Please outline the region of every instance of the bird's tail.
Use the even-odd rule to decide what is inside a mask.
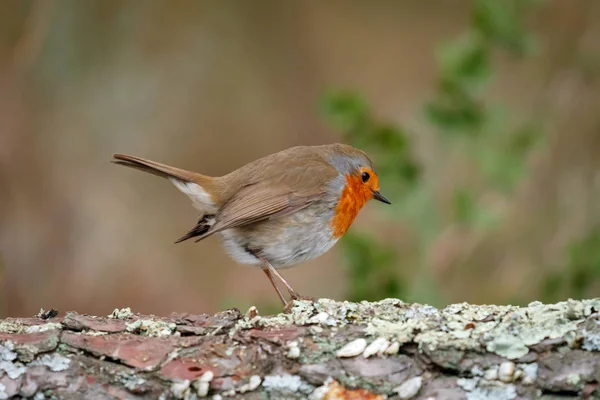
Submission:
[[[183,181],[198,183],[206,180],[206,176],[193,172],[170,166],[146,159],[134,156],[123,154],[114,154],[112,162],[118,165],[121,165],[133,168],[149,173],[165,178],[176,178]]]
[[[126,166],[169,179],[177,188],[191,199],[195,208],[205,213],[214,213],[217,209],[219,188],[215,178],[170,166],[153,161],[134,156],[122,154],[114,154],[112,162],[118,165]]]

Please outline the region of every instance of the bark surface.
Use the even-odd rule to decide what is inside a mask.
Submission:
[[[296,301],[291,313],[261,317],[253,307],[244,314],[236,310],[229,310],[213,315],[174,314],[167,317],[134,314],[128,309],[116,310],[108,317],[96,317],[69,312],[65,316],[46,319],[38,317],[0,320],[0,399],[11,397],[113,399],[225,398],[252,399],[382,399],[505,399],[598,397],[596,388],[600,379],[600,300],[569,301],[548,305],[535,302],[526,307],[458,304],[441,309],[389,299],[373,303],[349,303],[322,299],[315,303]]]

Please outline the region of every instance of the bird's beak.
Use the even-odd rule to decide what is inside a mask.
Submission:
[[[372,189],[373,197],[377,200],[387,204],[391,204],[391,202],[378,191]]]

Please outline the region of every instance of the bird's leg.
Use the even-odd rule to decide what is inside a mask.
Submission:
[[[261,260],[266,267],[266,271],[267,269],[271,275],[270,279],[271,279],[274,274],[284,285],[288,291],[292,300],[303,299],[307,299],[296,292],[291,286],[282,276],[272,265],[269,261],[259,256],[255,256],[260,260]]]
[[[286,306],[287,302],[283,295],[281,291],[275,282],[271,272],[268,268],[263,268],[263,271],[276,291],[278,295],[284,306]]]
[[[284,284],[290,295],[292,301],[293,300],[304,300],[315,301],[315,299],[311,297],[303,296],[302,296],[291,287],[281,275],[271,264],[266,261],[265,262],[269,267],[270,272],[280,279],[280,281]]]
[[[266,274],[269,280],[277,292],[278,295],[284,305],[284,312],[289,313],[293,304],[293,300],[304,300],[315,301],[315,299],[308,297],[300,296],[287,282],[272,265],[269,261],[255,254],[254,254],[264,265],[267,268],[263,268],[264,273]],[[274,274],[284,285],[288,291],[291,297],[291,301],[287,302],[273,279]]]
[[[301,297],[281,275],[268,261],[264,260],[271,274],[275,275],[284,285],[288,291],[290,295],[290,296],[293,300],[301,298]]]

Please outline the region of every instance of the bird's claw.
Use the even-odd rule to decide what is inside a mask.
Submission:
[[[301,300],[305,301],[316,302],[316,299],[312,297],[299,295],[297,292],[291,293],[290,291],[290,300],[286,302],[286,303],[284,307],[283,312],[287,314],[291,313],[291,310],[293,306],[294,302],[294,300]]]

